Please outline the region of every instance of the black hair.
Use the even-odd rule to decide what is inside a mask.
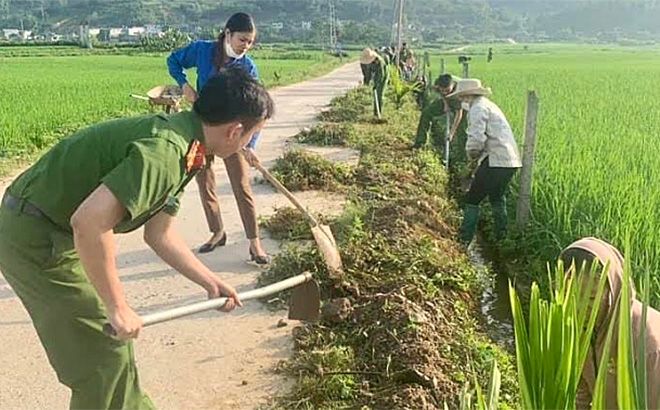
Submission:
[[[212,125],[223,124],[238,120],[249,130],[259,123],[272,117],[274,113],[274,103],[270,95],[262,85],[242,69],[238,67],[222,68],[217,75],[210,78],[201,91],[193,107],[194,112],[199,115],[204,123]]]
[[[218,71],[224,66],[224,62],[226,55],[225,44],[226,30],[228,30],[232,33],[239,32],[252,32],[256,31],[256,27],[253,18],[248,14],[241,12],[239,12],[232,15],[227,21],[224,28],[218,36],[214,60],[214,65]]]
[[[453,78],[451,74],[441,74],[437,79],[435,83],[435,85],[440,87],[443,88],[447,88],[452,85],[453,79]]]

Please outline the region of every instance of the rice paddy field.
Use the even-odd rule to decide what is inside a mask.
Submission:
[[[167,54],[147,54],[134,50],[95,50],[91,52],[72,47],[0,47],[0,89],[2,93],[0,100],[0,164],[18,157],[28,157],[47,147],[63,136],[85,125],[110,118],[147,112],[148,104],[144,101],[129,98],[129,94],[143,94],[156,85],[173,83],[167,72],[165,61]],[[268,86],[282,85],[321,75],[346,62],[318,51],[269,50],[257,50],[252,55],[258,66],[262,81]],[[194,72],[189,72],[189,79],[194,83]]]
[[[559,250],[575,239],[585,236],[596,236],[609,241],[630,254],[637,278],[646,270],[651,274],[654,306],[660,301],[660,284],[658,273],[660,266],[660,158],[660,50],[656,48],[637,48],[581,46],[510,45],[501,47],[494,46],[494,61],[487,64],[485,53],[487,47],[470,47],[461,53],[473,54],[469,76],[481,79],[485,85],[493,89],[493,99],[507,115],[522,148],[522,137],[526,92],[529,88],[537,91],[540,101],[537,148],[533,182],[532,227],[520,245],[543,261],[558,257]],[[455,74],[461,72],[455,55],[444,55],[447,70]],[[432,55],[432,70],[437,76],[440,55]],[[533,276],[545,275],[542,267]],[[626,249],[627,239],[631,245]]]

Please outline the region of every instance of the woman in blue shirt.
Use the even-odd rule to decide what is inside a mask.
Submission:
[[[215,76],[220,68],[235,66],[243,68],[254,77],[258,78],[256,64],[245,54],[253,45],[256,33],[254,21],[247,13],[236,13],[229,18],[223,31],[218,37],[217,41],[196,41],[185,47],[174,51],[167,59],[169,73],[177,82],[182,89],[185,97],[191,103],[197,99],[197,90],[201,90],[211,76]],[[226,168],[238,206],[243,225],[250,244],[249,252],[252,260],[260,264],[266,264],[270,261],[259,240],[257,219],[254,199],[249,181],[249,166],[259,159],[254,152],[259,135],[255,134],[244,150],[224,160]],[[226,244],[227,237],[224,229],[217,198],[215,176],[212,165],[213,157],[207,158],[207,168],[197,174],[196,178],[203,206],[212,236],[200,249],[201,253],[208,252]],[[196,67],[197,75],[196,90],[188,81],[184,70]]]

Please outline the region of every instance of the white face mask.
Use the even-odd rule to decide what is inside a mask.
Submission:
[[[227,37],[225,41],[225,51],[228,57],[236,59],[238,59],[242,58],[245,54],[245,51],[241,54],[236,53],[236,52],[232,47]]]
[[[461,106],[463,110],[468,111],[470,110],[470,103],[465,101],[461,103]]]

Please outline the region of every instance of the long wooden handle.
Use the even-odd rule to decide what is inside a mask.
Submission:
[[[130,94],[130,97],[142,100],[150,101],[150,98],[148,97],[134,94]]]
[[[313,227],[319,226],[318,222],[309,212],[297,199],[288,189],[271,174],[268,170],[264,168],[262,164],[256,161],[255,166],[270,183],[272,184],[283,194],[302,212],[305,217]]]
[[[450,110],[448,105],[445,100],[445,112],[446,122],[445,127],[446,125],[445,146],[445,167],[448,171],[449,167],[449,163],[450,155],[449,148],[450,148],[451,128],[450,130],[451,125]]]
[[[375,87],[373,91],[375,105],[377,109],[377,115],[378,119],[381,119],[382,115],[380,105],[378,99],[377,89],[376,91]]]
[[[182,317],[210,310],[221,308],[228,299],[223,297],[195,303],[142,316],[143,327],[176,319]],[[242,302],[268,296],[297,286],[312,280],[312,274],[307,272],[290,278],[261,288],[238,294],[239,298]],[[106,323],[103,327],[103,331],[106,335],[115,336],[116,332],[110,323]]]

